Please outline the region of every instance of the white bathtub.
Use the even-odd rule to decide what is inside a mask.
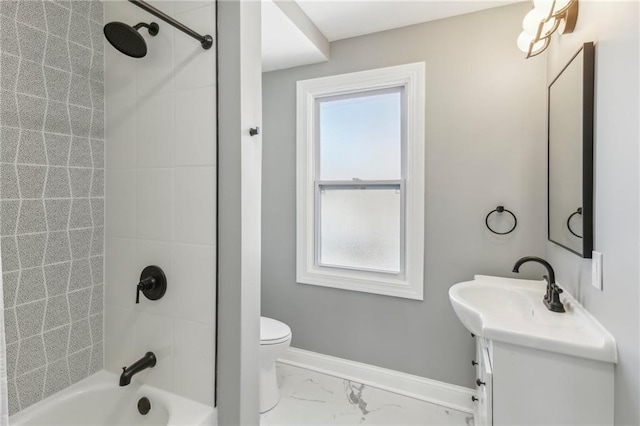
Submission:
[[[141,385],[134,382],[124,388],[118,385],[119,377],[115,374],[105,371],[101,371],[64,390],[10,417],[9,422],[11,426],[36,426],[131,426],[135,425],[200,426],[211,426],[216,424],[216,414],[214,408],[147,385]],[[141,415],[138,410],[138,401],[143,397],[147,397],[151,403],[151,409],[147,415]]]

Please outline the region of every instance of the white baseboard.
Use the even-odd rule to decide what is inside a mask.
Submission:
[[[290,347],[287,352],[278,362],[353,381],[409,397],[468,413],[473,413],[474,406],[471,398],[475,393],[473,389],[437,381],[409,374],[330,356]]]

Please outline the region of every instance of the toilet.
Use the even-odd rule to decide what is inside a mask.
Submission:
[[[285,324],[277,320],[265,317],[260,317],[260,324],[260,412],[263,413],[272,409],[278,404],[280,398],[279,389],[276,376],[276,370],[275,363],[276,359],[283,356],[290,344],[292,336],[291,329]]]

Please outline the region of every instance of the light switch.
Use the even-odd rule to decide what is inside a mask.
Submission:
[[[592,285],[601,291],[603,290],[603,257],[602,253],[593,250],[592,255]]]

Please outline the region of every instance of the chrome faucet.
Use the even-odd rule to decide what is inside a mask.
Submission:
[[[133,376],[147,368],[153,368],[156,364],[156,359],[155,355],[151,352],[147,352],[144,356],[128,367],[123,367],[123,371],[120,377],[119,385],[124,386],[129,385]]]
[[[552,266],[545,260],[541,258],[533,256],[527,256],[518,260],[514,266],[512,271],[515,273],[519,273],[520,266],[527,262],[534,262],[539,263],[547,269],[547,275],[543,276],[547,283],[546,292],[545,296],[543,298],[543,302],[549,311],[561,313],[566,311],[560,299],[560,295],[564,291],[555,283],[555,273]]]

